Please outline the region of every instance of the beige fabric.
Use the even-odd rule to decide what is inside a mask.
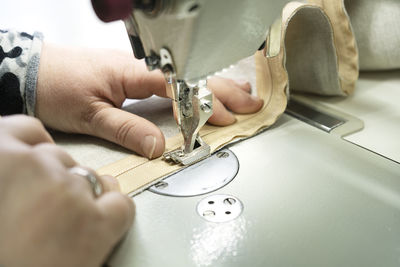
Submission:
[[[309,0],[309,3],[299,2],[290,2],[283,9],[281,18],[276,21],[272,26],[269,33],[268,48],[267,55],[272,56],[279,51],[284,52],[282,64],[288,74],[290,91],[323,95],[347,95],[353,93],[358,76],[358,53],[354,37],[347,14],[345,10],[343,1],[319,0]]]
[[[356,82],[358,78],[359,69],[358,60],[358,52],[356,42],[350,22],[344,4],[344,0],[308,0],[309,3],[313,3],[319,5],[329,17],[333,29],[336,52],[338,59],[338,65],[339,77],[344,94],[351,94],[354,90]]]
[[[323,31],[328,30],[329,38],[321,43],[321,51],[326,51],[322,48],[327,47],[330,59],[327,63],[334,71],[333,77],[337,84],[336,91],[322,91],[320,87],[325,84],[320,82],[320,86],[314,87],[314,93],[336,94],[346,94],[352,91],[358,74],[356,66],[352,60],[356,60],[356,50],[351,50],[352,54],[346,57],[340,54],[348,51],[348,42],[341,43],[345,48],[337,48],[337,43],[334,37],[337,29],[332,28],[328,18],[321,8],[315,5],[296,2],[287,4],[282,13],[282,17],[271,27],[264,51],[256,53],[255,58],[256,62],[257,90],[258,96],[264,99],[264,106],[257,114],[243,115],[236,115],[237,121],[233,126],[221,127],[207,125],[201,129],[200,134],[204,141],[210,145],[212,152],[235,140],[252,136],[273,124],[286,108],[290,73],[286,71],[286,62],[296,60],[296,53],[286,53],[285,41],[287,37],[287,30],[293,18],[297,16],[304,17],[311,15],[315,17],[322,23]],[[110,174],[118,178],[123,192],[128,194],[141,191],[165,176],[181,169],[180,165],[171,165],[159,158],[150,161],[137,155],[132,155],[98,170],[99,174]],[[182,137],[178,135],[167,139],[166,152],[175,149],[182,144]],[[334,16],[340,15],[343,20],[343,10],[335,6]],[[320,74],[315,71],[310,71],[304,74],[314,78]],[[353,42],[351,32],[346,32],[345,36]],[[350,68],[352,75],[343,73]],[[349,25],[341,22],[339,29],[344,25]],[[286,58],[287,54],[293,58]],[[333,21],[340,18],[332,18]],[[342,2],[331,2],[336,4]]]
[[[283,12],[282,22],[283,24],[284,45],[286,53],[286,59],[285,66],[289,74],[290,91],[302,92],[325,95],[344,95],[340,81],[339,76],[337,55],[334,43],[333,32],[329,19],[323,11],[317,6],[291,3],[286,6]]]

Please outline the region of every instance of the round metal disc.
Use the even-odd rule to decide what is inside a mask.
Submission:
[[[204,160],[188,167],[175,174],[169,176],[163,180],[152,186],[148,189],[152,192],[164,195],[175,196],[194,196],[209,193],[221,188],[234,179],[239,169],[239,163],[234,153],[228,149],[223,149]]]

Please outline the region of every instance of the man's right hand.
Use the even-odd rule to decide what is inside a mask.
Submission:
[[[76,165],[75,161],[66,153],[56,146],[50,136],[39,121],[33,118],[19,115],[0,118],[0,265],[9,267],[18,266],[42,267],[51,266],[73,266],[98,267],[103,263],[113,247],[123,236],[132,224],[134,212],[134,206],[132,200],[118,192],[118,183],[114,178],[105,176],[99,177],[105,191],[100,197],[95,198],[89,183],[84,177],[71,174],[68,169]]]

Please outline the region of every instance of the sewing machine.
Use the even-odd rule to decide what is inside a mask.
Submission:
[[[387,72],[361,73],[354,96],[346,98],[309,98],[307,106],[324,114],[333,114],[338,118],[355,118],[363,122],[365,128],[355,133],[343,136],[314,127],[316,123],[303,118],[286,114],[270,129],[248,140],[232,145],[223,153],[208,158],[211,164],[220,162],[221,170],[213,181],[220,181],[220,174],[231,176],[229,183],[220,185],[211,192],[194,195],[203,187],[201,183],[210,175],[196,164],[188,167],[186,175],[167,177],[164,181],[169,184],[160,184],[133,197],[137,212],[130,232],[113,254],[108,263],[109,267],[156,267],[163,266],[186,267],[215,266],[226,267],[305,266],[392,267],[399,265],[400,229],[400,159],[399,124],[400,70]],[[6,8],[0,9],[0,24],[30,30],[39,29],[46,33],[46,40],[59,43],[93,47],[105,47],[131,50],[125,27],[120,23],[103,24],[96,19],[89,2],[80,0],[56,1],[50,0],[9,1]],[[131,153],[100,139],[86,136],[52,133],[56,142],[82,164],[96,169],[125,157]],[[167,120],[175,128],[175,122],[170,111],[170,101],[154,98],[132,104],[126,103],[124,108],[155,122],[168,137]],[[238,63],[224,75],[231,78],[248,79],[254,87],[254,66],[252,58]],[[215,218],[211,212],[221,208],[232,213]],[[19,10],[19,17],[10,10]],[[228,220],[220,223],[211,220]],[[56,20],[53,15],[56,10],[58,15]],[[21,3],[28,8],[20,9]],[[303,101],[299,96],[291,96]]]
[[[173,101],[174,116],[183,136],[184,143],[182,148],[164,154],[164,159],[185,165],[189,165],[210,156],[210,147],[199,137],[198,132],[212,114],[213,107],[212,94],[207,88],[206,77],[235,63],[239,60],[254,54],[263,44],[269,27],[287,1],[283,0],[255,0],[249,1],[239,0],[217,1],[212,0],[194,1],[181,0],[175,1],[149,0],[122,1],[93,0],[92,3],[97,15],[104,21],[110,21],[123,18],[135,56],[139,59],[145,58],[148,70],[161,69],[165,76],[167,87],[167,94]]]

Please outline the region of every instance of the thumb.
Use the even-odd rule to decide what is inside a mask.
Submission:
[[[91,134],[118,144],[150,159],[161,156],[165,148],[165,139],[160,129],[150,121],[131,113],[112,107],[106,107],[99,110],[93,118],[91,125],[89,130]]]

